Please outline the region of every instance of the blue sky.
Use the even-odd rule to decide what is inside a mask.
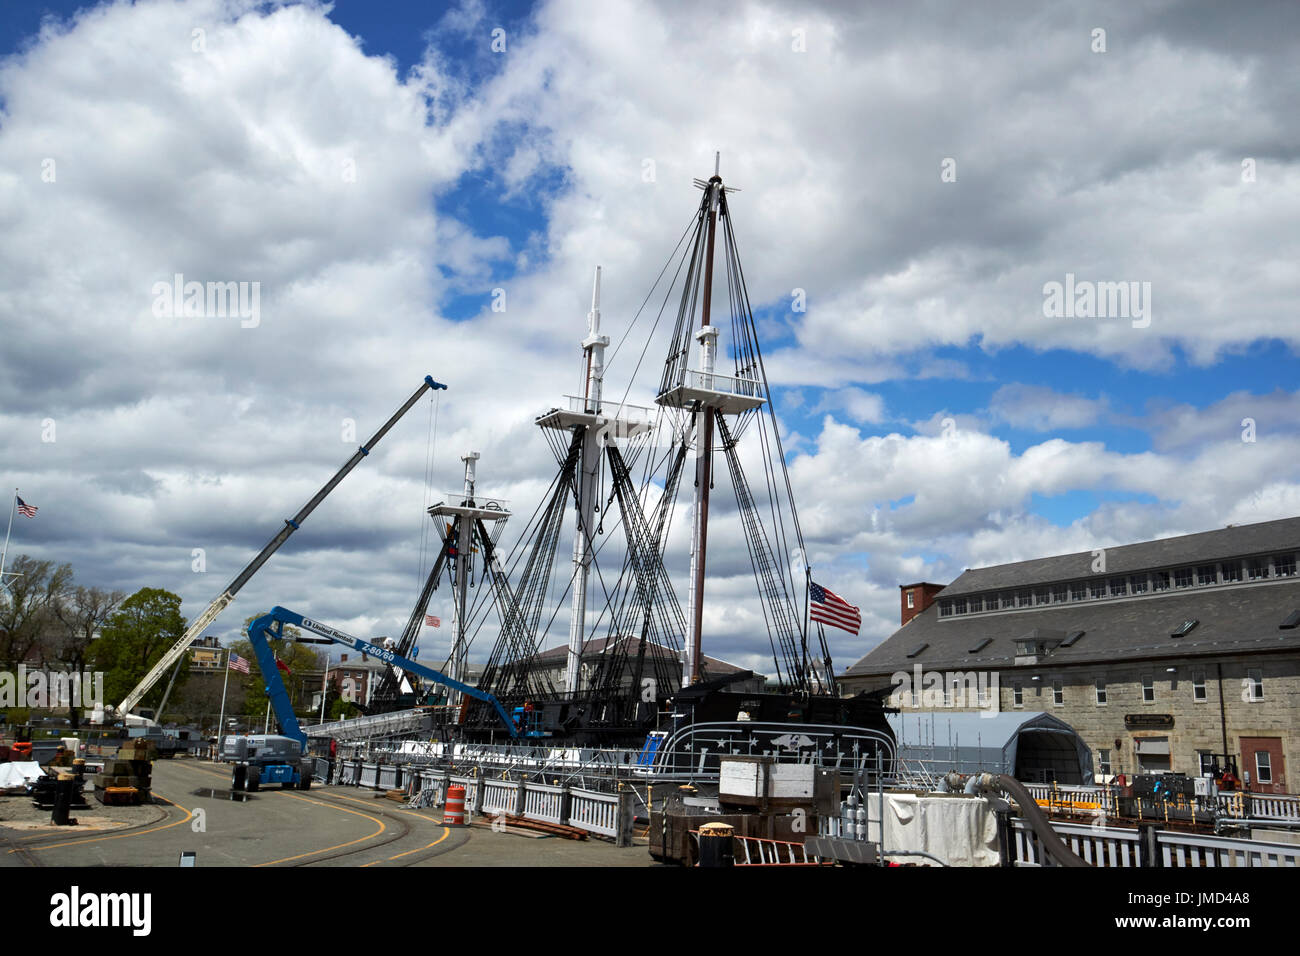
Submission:
[[[57,1],[0,8],[0,218],[6,227],[0,257],[14,284],[0,300],[0,323],[29,330],[0,367],[0,453],[45,520],[23,528],[23,549],[72,562],[87,584],[170,587],[201,609],[214,583],[188,573],[190,550],[207,545],[216,577],[233,570],[340,460],[337,420],[381,421],[426,371],[453,381],[440,409],[435,487],[458,485],[459,453],[475,447],[492,490],[531,514],[553,465],[530,417],[577,387],[592,268],[604,267],[604,330],[619,340],[698,201],[691,183],[722,152],[751,299],[758,316],[806,534],[824,582],[864,607],[864,637],[837,645],[836,660],[851,660],[896,627],[898,582],[950,579],[965,568],[1290,515],[1300,511],[1300,400],[1296,392],[1299,148],[1294,124],[1296,10],[1284,5],[1219,14],[1177,5],[1102,3],[1085,11],[1008,3],[992,18],[974,12],[740,4],[704,35],[693,7],[671,3],[334,3],[332,7],[209,0],[94,7]],[[410,557],[423,512],[424,417],[323,507],[316,529],[251,587],[250,604],[286,603],[301,575],[328,582],[303,610],[366,635],[399,630],[420,568]],[[261,282],[260,327],[153,322],[147,290],[181,270]],[[1152,322],[1044,316],[1045,286],[1070,274],[1086,281],[1150,283]],[[718,579],[720,648],[744,659],[753,615],[738,580]],[[609,372],[620,394],[640,346],[636,332]],[[34,438],[47,417],[61,424],[58,445]],[[35,36],[45,14],[62,18],[56,35]],[[205,51],[189,48],[194,25],[207,30]],[[807,312],[791,312],[792,289],[806,291]],[[1096,23],[1108,29],[1108,49],[1093,49]],[[494,289],[507,294],[508,312],[491,312]],[[722,526],[717,547],[744,550]],[[641,372],[657,379],[659,354]]]

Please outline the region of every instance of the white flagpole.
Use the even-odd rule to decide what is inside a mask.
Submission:
[[[264,734],[269,733],[269,719],[271,707],[269,698],[268,701],[266,711],[266,715],[264,727]]]
[[[15,487],[13,496],[11,500],[11,509],[8,521],[8,526],[3,550],[0,550],[0,587],[2,587],[4,582],[4,568],[10,536],[12,528],[12,521],[19,489]]]
[[[217,751],[214,755],[214,760],[219,758],[222,738],[224,735],[224,713],[229,677],[229,650],[226,651],[227,655],[222,698],[217,737]]]

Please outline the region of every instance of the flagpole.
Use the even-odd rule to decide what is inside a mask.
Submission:
[[[221,740],[224,734],[224,713],[229,677],[229,651],[227,648],[227,655],[225,673],[225,678],[223,684],[223,690],[217,736],[217,752],[214,756],[214,759],[219,759],[221,746]]]
[[[264,728],[264,734],[269,734],[269,719],[270,715],[271,705],[269,698],[268,698]]]
[[[8,526],[4,546],[2,551],[0,551],[0,587],[3,587],[4,571],[5,561],[12,528],[12,521],[19,489],[15,487],[13,497],[11,500],[11,509],[8,521]]]
[[[809,601],[811,582],[811,568],[805,559],[805,619],[802,639],[803,663],[803,672],[806,690],[811,694],[811,686],[809,682],[808,665],[808,631],[810,627],[810,622],[808,616],[810,612]]]

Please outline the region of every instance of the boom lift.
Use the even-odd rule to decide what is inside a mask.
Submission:
[[[312,512],[371,450],[427,390],[447,389],[446,385],[435,381],[427,375],[422,384],[390,418],[340,469],[293,518],[285,519],[285,526],[235,578],[219,596],[197,617],[184,634],[153,667],[119,705],[116,712],[126,721],[131,717],[130,712],[147,692],[175,665],[198,637],[234,599],[237,593],[301,525]]]
[[[282,783],[285,788],[293,786],[306,790],[311,775],[305,764],[307,737],[294,712],[268,640],[283,638],[283,627],[288,624],[317,635],[322,639],[298,638],[301,643],[338,643],[491,705],[511,738],[546,736],[527,721],[534,713],[518,707],[519,719],[512,719],[495,696],[399,655],[392,649],[378,646],[279,606],[250,623],[248,632],[265,684],[265,688],[280,727],[280,735],[260,735],[253,737],[228,736],[223,739],[222,758],[236,764],[231,789],[257,789],[261,781]],[[297,747],[288,746],[296,741]]]

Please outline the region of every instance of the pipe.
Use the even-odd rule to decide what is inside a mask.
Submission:
[[[1061,867],[1091,867],[1089,863],[1071,851],[1056,832],[1034,798],[1020,782],[1010,775],[1002,774],[995,778],[996,787],[1014,798],[1019,806],[1021,814],[1037,836],[1044,851],[1048,855]]]

